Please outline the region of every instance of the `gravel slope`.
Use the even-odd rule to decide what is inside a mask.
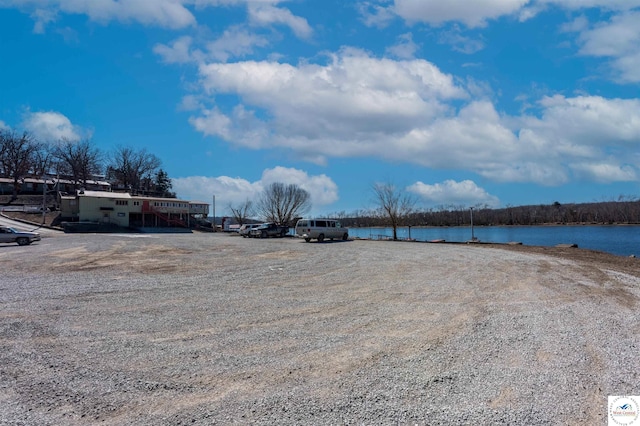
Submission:
[[[0,245],[0,424],[324,424],[607,424],[607,395],[639,394],[639,320],[640,274],[634,259],[616,263],[594,253],[585,258],[467,245],[362,241],[306,243],[296,239],[252,240],[226,234],[155,235],[62,235],[25,247]]]

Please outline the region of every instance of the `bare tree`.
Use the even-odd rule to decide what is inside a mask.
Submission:
[[[119,147],[112,153],[107,169],[107,178],[118,182],[128,189],[140,190],[144,175],[155,175],[157,171],[161,166],[161,160],[153,154],[149,153],[144,149],[137,151],[131,148]]]
[[[274,222],[285,225],[290,225],[294,218],[306,214],[311,208],[310,194],[305,190],[294,184],[285,185],[285,183],[275,182],[265,188],[256,206],[257,213],[267,221]]]
[[[13,131],[0,130],[0,171],[4,177],[13,179],[13,187],[12,200],[17,199],[18,189],[20,185],[20,180],[27,176],[33,168],[35,153],[42,147],[26,132],[19,136]]]
[[[53,156],[57,161],[58,170],[62,173],[72,176],[75,189],[80,184],[86,187],[87,181],[95,175],[100,173],[102,169],[102,154],[89,140],[85,140],[78,142],[62,139],[53,150]]]
[[[372,189],[379,207],[389,220],[393,230],[393,240],[397,240],[397,227],[402,223],[403,219],[409,215],[413,210],[416,202],[414,198],[392,184],[388,183],[378,183],[373,185]]]
[[[228,207],[232,214],[235,220],[239,225],[243,225],[249,217],[253,215],[253,203],[249,200],[245,200],[244,202],[237,205],[233,205],[229,203]]]
[[[53,154],[54,150],[52,146],[43,144],[40,144],[39,148],[34,152],[33,159],[33,163],[31,168],[35,176],[43,176],[50,173],[54,162]]]

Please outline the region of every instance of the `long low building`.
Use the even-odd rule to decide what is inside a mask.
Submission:
[[[61,218],[68,221],[89,222],[111,224],[119,226],[136,228],[143,227],[191,227],[195,219],[199,218],[203,219],[207,217],[209,212],[209,203],[195,202],[180,199],[133,196],[128,193],[80,190],[74,195],[61,195],[59,199]]]

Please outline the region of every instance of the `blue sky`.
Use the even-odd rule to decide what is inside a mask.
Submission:
[[[0,127],[30,132],[43,142],[89,139],[106,153],[121,145],[148,150],[160,158],[180,198],[210,202],[215,193],[217,214],[226,214],[226,206],[255,198],[264,186],[276,181],[296,184],[311,192],[314,216],[376,207],[371,188],[375,183],[391,183],[415,195],[420,209],[451,205],[504,207],[510,205],[588,202],[640,196],[640,0],[314,0],[0,0]]]

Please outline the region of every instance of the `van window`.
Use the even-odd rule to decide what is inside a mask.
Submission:
[[[309,225],[308,226],[308,221],[299,221],[298,224],[299,227],[308,227]]]
[[[322,220],[316,220],[316,227],[327,227],[326,221]]]

